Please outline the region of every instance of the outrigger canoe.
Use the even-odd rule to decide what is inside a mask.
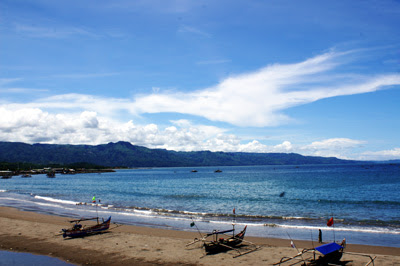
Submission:
[[[202,248],[204,247],[206,254],[214,254],[231,250],[238,252],[233,256],[234,258],[240,256],[250,253],[259,249],[259,247],[253,243],[244,240],[245,235],[247,227],[246,225],[240,233],[235,234],[234,224],[233,224],[233,229],[221,231],[215,230],[210,233],[201,236],[201,238],[196,238],[191,242],[186,245],[186,247],[194,244],[198,242],[203,242]],[[207,239],[212,236],[212,241]],[[232,232],[232,235],[228,235],[226,234]],[[244,241],[244,245],[242,244]]]
[[[213,241],[207,242],[204,243],[204,247],[207,254],[213,254],[232,249],[239,246],[243,241],[246,232],[247,226],[245,226],[245,228],[239,233],[231,237],[224,239],[226,238],[218,238],[218,234],[223,234],[234,231],[233,230],[220,231],[216,231],[207,235],[208,236],[214,235],[215,237]]]
[[[64,238],[68,237],[72,238],[79,237],[83,237],[89,235],[95,234],[109,229],[111,220],[111,215],[105,222],[104,219],[102,223],[98,223],[98,218],[84,219],[70,221],[71,223],[73,222],[75,223],[72,228],[68,229],[62,229]],[[92,226],[84,227],[81,226],[83,225],[79,223],[82,221],[90,220],[94,220],[97,219],[97,224]]]

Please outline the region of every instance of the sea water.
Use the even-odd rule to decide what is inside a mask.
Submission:
[[[193,173],[194,168],[165,168],[118,170],[113,173],[65,175],[57,174],[55,178],[48,178],[44,175],[35,175],[30,178],[15,177],[0,180],[0,206],[7,206],[42,213],[60,215],[72,218],[100,216],[105,219],[112,215],[112,222],[161,228],[195,231],[204,231],[220,230],[232,228],[232,222],[238,231],[248,224],[247,235],[265,237],[310,240],[316,241],[318,237],[318,230],[322,229],[324,241],[339,241],[344,238],[351,243],[400,247],[400,164],[356,164],[354,165],[302,165],[280,166],[214,167],[197,167]],[[327,222],[333,216],[334,226],[328,227]],[[91,203],[94,195],[97,204]],[[194,220],[195,226],[189,227]],[[217,168],[223,171],[217,173]]]
[[[40,255],[36,255],[28,253],[15,252],[5,251],[0,250],[0,266],[11,266],[15,265],[22,266],[41,266],[45,265],[60,266],[74,266],[74,264],[69,263],[56,258]]]

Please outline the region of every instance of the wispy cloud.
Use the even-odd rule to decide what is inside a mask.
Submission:
[[[190,26],[186,25],[183,25],[179,27],[178,32],[181,33],[188,33],[198,35],[203,37],[210,38],[212,37],[212,35],[195,27]]]
[[[154,0],[143,0],[129,1],[123,0],[121,1],[108,1],[104,3],[101,3],[101,8],[109,10],[110,8],[118,10],[122,12],[150,12],[178,14],[185,13],[198,6],[204,5],[202,2],[193,1],[177,0],[172,1]]]
[[[81,73],[63,74],[57,74],[50,77],[59,78],[63,78],[76,79],[91,78],[108,77],[113,76],[121,74],[117,72],[110,72],[108,73]]]
[[[325,98],[346,95],[365,93],[381,89],[388,85],[400,85],[400,74],[390,74],[374,76],[365,76],[357,74],[333,72],[344,62],[348,60],[349,53],[340,53],[332,51],[309,59],[299,63],[283,65],[279,64],[271,65],[250,73],[229,77],[213,87],[189,93],[178,92],[172,93],[160,93],[136,97],[133,107],[134,113],[151,113],[174,112],[201,116],[213,121],[220,121],[239,126],[253,126],[257,127],[272,126],[287,123],[292,120],[283,112],[288,108],[313,102]]]
[[[14,87],[10,88],[0,88],[0,92],[7,93],[23,94],[32,93],[42,92],[46,92],[49,90],[45,89],[41,89],[23,88]]]
[[[218,59],[214,60],[210,60],[200,61],[195,64],[199,65],[207,65],[222,64],[231,62],[231,60],[223,59]]]
[[[285,114],[285,110],[291,107],[305,104],[329,97],[366,93],[382,89],[387,86],[400,84],[400,74],[381,74],[377,76],[335,72],[339,66],[348,60],[350,52],[331,52],[313,57],[302,62],[291,64],[278,64],[270,65],[256,71],[229,77],[212,87],[192,92],[184,92],[155,90],[152,94],[144,95],[138,95],[133,98],[104,98],[100,96],[76,94],[55,95],[22,105],[32,108],[58,108],[78,110],[89,110],[103,115],[112,116],[122,110],[136,116],[146,113],[157,113],[170,112],[193,115],[207,118],[208,120],[224,122],[239,126],[252,126],[256,127],[275,126],[288,123],[293,119]]]
[[[47,27],[41,26],[34,26],[23,24],[15,24],[15,30],[17,33],[36,38],[54,38],[58,39],[65,38],[78,35],[79,36],[84,36],[96,38],[101,36],[87,29],[80,27],[65,27],[56,25],[51,27],[45,26]]]
[[[1,86],[11,83],[22,80],[22,78],[0,78],[0,86]]]

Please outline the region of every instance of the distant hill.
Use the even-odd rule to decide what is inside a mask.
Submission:
[[[83,162],[110,167],[175,167],[218,166],[273,165],[292,165],[315,164],[343,164],[352,163],[355,161],[343,160],[332,157],[327,158],[325,157],[303,156],[295,153],[255,153],[233,152],[213,152],[207,151],[185,152],[179,152],[162,149],[151,149],[140,146],[136,146],[126,142],[111,143],[93,146],[91,145],[69,145],[47,144],[29,144],[14,142],[0,142],[0,162],[18,162],[40,164],[67,164]]]

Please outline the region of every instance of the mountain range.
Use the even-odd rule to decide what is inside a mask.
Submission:
[[[111,167],[181,167],[216,166],[277,165],[329,164],[342,164],[353,163],[356,161],[344,160],[332,157],[325,157],[305,156],[293,153],[256,153],[234,152],[218,152],[202,151],[180,152],[162,149],[150,149],[145,147],[133,145],[130,142],[121,142],[98,145],[79,145],[57,144],[29,144],[17,142],[0,142],[0,162],[44,164],[56,164],[63,165],[82,162]]]

